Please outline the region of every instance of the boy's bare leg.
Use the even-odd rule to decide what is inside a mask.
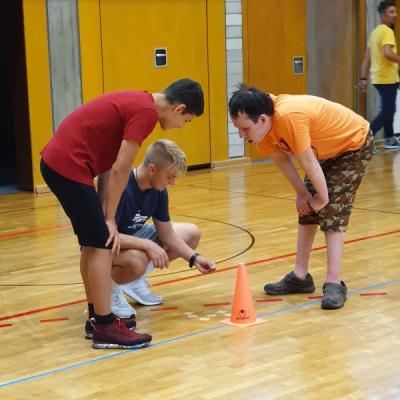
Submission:
[[[297,249],[295,269],[295,274],[299,279],[304,279],[308,271],[308,267],[310,254],[318,226],[319,225],[305,225],[299,224],[298,226]]]
[[[328,263],[326,282],[340,283],[340,274],[344,243],[344,232],[325,232],[325,238],[327,246],[327,265]]]
[[[119,284],[125,284],[135,280],[139,278],[146,272],[146,268],[150,260],[145,252],[140,250],[122,250],[118,256],[114,256],[113,260],[112,277],[114,281]]]
[[[173,227],[175,231],[192,249],[196,249],[200,241],[201,233],[197,225],[190,223],[173,223]],[[171,261],[179,257],[178,253],[166,249],[169,260]]]
[[[95,313],[98,315],[107,315],[111,313],[110,299],[111,285],[111,277],[112,255],[111,251],[107,249],[102,249],[90,247],[84,247],[82,251],[87,259],[87,277],[91,299],[94,305]]]
[[[85,251],[85,247],[82,247],[80,261],[80,269],[82,278],[84,285],[87,301],[88,303],[92,303],[92,300],[90,291],[90,287],[88,279],[88,253],[86,249]]]
[[[122,250],[118,256],[114,256],[113,261],[112,277],[115,282],[119,284],[125,284],[138,279],[146,273],[147,266],[150,261],[145,252],[138,250]],[[201,236],[199,228],[195,225],[190,223],[174,223],[173,227],[177,233],[191,248],[195,249],[198,245]],[[179,257],[177,253],[166,249],[169,260],[171,261]]]

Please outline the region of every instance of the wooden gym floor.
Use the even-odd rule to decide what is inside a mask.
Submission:
[[[293,192],[272,164],[258,164],[192,172],[170,189],[171,214],[174,221],[191,221],[199,225],[203,234],[199,252],[218,263],[218,273],[201,277],[181,260],[175,261],[167,271],[154,271],[151,277],[154,291],[165,296],[165,304],[160,307],[138,307],[138,330],[153,334],[153,346],[137,351],[109,351],[93,350],[90,342],[83,338],[85,300],[79,272],[79,249],[68,221],[53,195],[24,193],[0,196],[0,285],[1,289],[0,316],[1,355],[0,399],[177,399],[308,399],[400,399],[400,294],[399,252],[400,238],[400,152],[382,152],[372,161],[357,198],[346,243],[342,277],[350,290],[345,309],[334,311],[320,310],[319,297],[325,275],[325,252],[322,233],[317,235],[310,267],[317,286],[316,294],[269,297],[263,293],[264,283],[279,279],[293,268],[297,223]],[[246,262],[257,315],[265,320],[264,324],[242,329],[220,323],[230,310],[236,273],[234,267],[240,262]]]

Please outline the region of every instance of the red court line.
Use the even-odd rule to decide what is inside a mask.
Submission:
[[[0,321],[8,320],[11,319],[23,316],[31,315],[45,311],[56,309],[64,307],[81,303],[86,302],[86,299],[80,299],[82,300],[78,300],[53,306],[46,307],[38,309],[28,311],[16,314],[3,317],[0,317]]]
[[[160,312],[174,310],[179,308],[177,307],[165,307],[163,308],[156,308],[150,309],[150,311],[155,312]]]
[[[221,306],[230,305],[230,302],[222,302],[220,303],[215,303],[205,304],[202,306],[207,307],[212,307]]]
[[[35,228],[24,230],[20,230],[15,232],[1,233],[0,234],[0,239],[2,239],[21,236],[31,234],[35,234],[44,232],[53,231],[63,230],[71,228],[70,224],[66,225],[56,226],[42,227],[44,228]]]
[[[10,327],[14,325],[12,324],[0,324],[0,328]]]
[[[54,322],[68,320],[70,319],[67,317],[62,317],[60,318],[47,319],[41,320],[39,321],[42,323]]]
[[[81,303],[86,302],[86,299],[82,299],[75,301],[71,302],[29,311],[4,317],[0,317],[0,321],[7,320],[19,317],[33,314],[53,309],[61,308],[67,306]],[[371,239],[388,236],[400,233],[400,229],[396,230],[382,233],[378,234],[370,235],[346,241],[345,240],[345,244],[349,244]],[[294,252],[285,254],[253,261],[245,264],[248,266],[271,261],[288,258],[297,254]],[[160,286],[182,281],[190,279],[199,278],[207,276],[208,274],[203,275],[199,273],[185,277],[175,279],[157,283],[151,285],[154,286]],[[212,274],[223,272],[237,268],[237,264],[235,266],[223,268],[218,269],[212,272]],[[313,248],[312,251],[318,251],[326,248],[326,246],[318,246],[320,247]]]
[[[360,293],[360,296],[372,296],[387,295],[387,293],[385,292],[373,292],[371,293]]]
[[[371,235],[366,236],[350,240],[343,242],[346,244],[354,243],[371,239],[388,236],[400,233],[400,229],[397,230]],[[296,255],[296,252],[293,252],[258,260],[244,263],[248,266],[283,259],[285,259]],[[208,274],[203,275],[199,273],[197,274],[165,281],[152,284],[152,286],[162,286],[168,284],[182,281],[190,279],[204,277]],[[229,267],[219,268],[213,271],[212,274],[219,273],[235,269],[237,268],[237,265]],[[326,246],[320,246],[311,249],[313,252],[321,250],[326,249]]]
[[[314,296],[309,296],[306,298],[311,299],[320,299],[324,297],[321,295],[316,295]]]

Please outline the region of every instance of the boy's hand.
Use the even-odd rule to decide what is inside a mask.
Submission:
[[[319,211],[329,203],[329,198],[328,200],[322,199],[320,197],[317,193],[309,202],[309,206],[311,207],[313,211],[317,213]]]
[[[199,255],[198,255],[195,260],[194,265],[198,270],[200,272],[203,274],[205,274],[213,272],[216,268],[215,263],[212,261],[210,261],[203,257]]]
[[[114,254],[118,255],[120,251],[120,240],[118,230],[116,225],[115,220],[108,220],[106,219],[105,221],[109,231],[109,236],[105,245],[107,246],[111,243],[112,243],[112,247],[111,251],[113,255]]]
[[[165,250],[160,246],[156,243],[151,240],[147,239],[146,242],[146,247],[145,251],[147,255],[154,264],[155,269],[156,268],[161,268],[159,269],[167,268],[169,264],[169,259],[167,254]]]
[[[362,91],[363,92],[365,92],[367,87],[368,83],[366,79],[360,79],[357,84],[356,87]]]
[[[297,194],[296,202],[296,206],[297,210],[300,215],[305,215],[310,214],[313,210],[310,206],[309,202],[312,200],[312,196],[310,192],[308,191],[305,192],[301,194]]]

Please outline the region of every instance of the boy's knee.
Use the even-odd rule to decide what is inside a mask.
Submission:
[[[143,271],[143,274],[146,270],[146,268],[150,260],[145,252],[140,250],[122,250],[120,254],[121,258],[115,257],[113,263],[114,265],[123,267],[139,272]]]
[[[198,226],[192,223],[188,223],[186,229],[186,234],[184,239],[187,243],[189,245],[193,248],[195,248],[198,246],[201,236],[201,232]]]
[[[197,247],[200,241],[201,236],[201,232],[198,226],[193,224],[193,235],[194,247]]]

